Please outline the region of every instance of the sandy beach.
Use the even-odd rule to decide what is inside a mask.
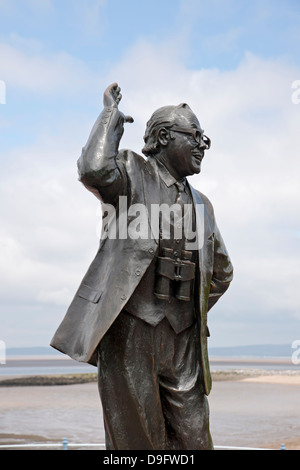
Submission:
[[[287,450],[300,450],[300,371],[229,370],[231,371],[214,371],[213,376],[213,387],[209,399],[211,419],[211,431],[215,446],[230,446],[279,449],[283,442]],[[26,378],[19,378],[8,386],[2,382],[8,378],[2,376],[0,390],[0,444],[41,443],[61,443],[65,437],[69,443],[88,443],[101,444],[98,448],[104,450],[104,432],[101,406],[96,382],[82,383],[66,382],[70,385],[34,385],[34,381],[31,377],[31,385],[23,385],[18,381]],[[45,383],[55,383],[55,378],[47,375]]]

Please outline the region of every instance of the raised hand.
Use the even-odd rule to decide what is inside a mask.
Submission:
[[[113,83],[107,87],[104,93],[103,102],[104,106],[107,107],[115,105],[115,104],[118,105],[121,100],[122,96],[120,92],[121,90],[117,83]]]
[[[107,107],[116,106],[117,108],[122,98],[121,89],[116,82],[107,87],[104,93],[103,102],[104,106]],[[126,116],[121,113],[124,119],[124,122],[134,122],[133,118],[130,116]]]

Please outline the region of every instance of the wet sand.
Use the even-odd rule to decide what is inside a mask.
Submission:
[[[215,446],[232,446],[279,449],[282,442],[288,450],[300,449],[300,372],[256,371],[232,371],[213,372],[213,388],[209,398],[211,418],[211,432]],[[65,437],[71,443],[104,443],[104,432],[100,400],[96,382],[68,385],[50,385],[4,386],[0,387],[0,444],[37,443],[61,443]]]
[[[234,381],[222,381],[213,383],[213,388],[209,399],[211,414],[211,431],[215,445],[279,449],[283,442],[288,450],[300,450],[300,375],[279,374],[275,372],[270,374],[266,372],[262,375],[256,375]]]

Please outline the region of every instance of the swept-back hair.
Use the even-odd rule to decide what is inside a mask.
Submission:
[[[186,103],[182,103],[177,106],[165,106],[158,109],[153,113],[151,117],[147,123],[144,138],[145,145],[141,151],[147,156],[152,156],[158,153],[160,149],[160,145],[158,139],[158,133],[159,129],[163,127],[167,128],[171,128],[174,124],[177,117],[182,113],[182,109],[187,109],[191,111],[190,107]]]

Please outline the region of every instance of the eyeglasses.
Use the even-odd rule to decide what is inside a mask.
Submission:
[[[174,129],[175,128],[171,128],[168,130],[175,132],[177,132],[191,135],[195,141],[199,144],[204,143],[206,147],[206,149],[209,149],[211,145],[211,140],[205,135],[200,130],[191,128],[183,128],[177,127]]]

